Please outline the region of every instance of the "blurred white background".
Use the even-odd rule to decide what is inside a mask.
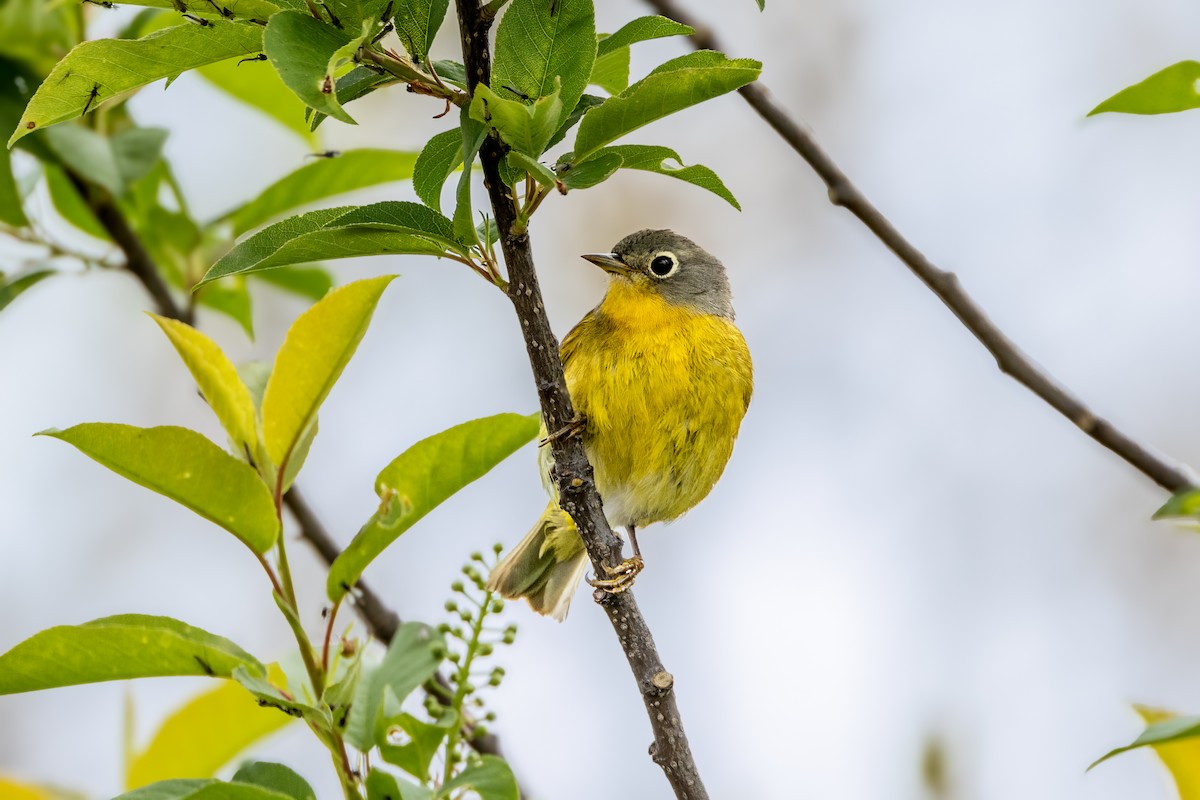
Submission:
[[[731,464],[712,496],[677,524],[646,530],[638,597],[672,673],[695,754],[713,797],[773,800],[994,800],[1171,798],[1167,776],[1149,752],[1130,753],[1085,775],[1089,762],[1140,731],[1131,701],[1200,712],[1200,540],[1149,517],[1166,495],[1005,376],[944,307],[847,213],[830,205],[816,176],[734,95],[639,131],[628,141],[668,144],[721,174],[745,207],[741,215],[704,191],[658,176],[624,172],[598,188],[547,201],[533,235],[550,315],[560,336],[602,296],[603,275],[578,259],[641,227],[675,227],[720,256],[730,269],[740,323],[756,359],[757,389]],[[998,323],[1041,363],[1121,427],[1181,459],[1200,463],[1194,298],[1200,294],[1200,112],[1152,118],[1084,115],[1097,101],[1171,63],[1200,56],[1200,5],[1162,0],[1135,3],[773,0],[761,16],[751,0],[687,3],[718,29],[731,54],[763,58],[763,79],[902,231],[944,268],[953,269]],[[231,638],[266,659],[285,653],[289,638],[255,564],[231,536],[34,431],[86,421],[189,425],[220,437],[169,344],[142,313],[149,299],[127,274],[64,276],[39,285],[0,316],[0,651],[49,626],[131,611],[172,615]],[[339,280],[399,271],[356,358],[322,410],[321,431],[299,484],[343,543],[373,511],[375,473],[413,441],[472,417],[536,408],[529,370],[510,304],[459,264],[399,258],[332,264]],[[608,624],[583,594],[563,626],[509,605],[522,634],[501,657],[510,678],[491,698],[505,750],[533,798],[667,798],[668,786],[645,754],[650,737],[640,700]],[[0,770],[111,795],[119,792],[122,705],[133,694],[141,737],[204,681],[155,680],[0,698]],[[214,215],[304,163],[304,143],[188,74],[166,91],[151,86],[132,102],[140,122],[171,128],[167,149],[199,214]],[[457,569],[470,550],[519,540],[545,503],[530,446],[421,522],[365,575],[406,618],[437,621]],[[360,127],[324,124],[327,146],[414,148],[448,125],[431,100],[389,90],[352,105]],[[268,290],[257,294],[255,343],[225,319],[202,313],[199,323],[239,359],[271,356],[302,304]],[[329,797],[337,791],[301,729],[273,738],[262,752],[291,762]],[[310,622],[317,625],[324,570],[302,543],[293,547]],[[600,4],[598,29],[613,30],[648,7],[628,0]],[[667,40],[634,49],[634,77],[687,46]],[[934,794],[921,777],[930,741],[943,747],[946,791]],[[456,55],[452,19],[438,41],[442,58]],[[413,196],[403,183],[355,199]]]

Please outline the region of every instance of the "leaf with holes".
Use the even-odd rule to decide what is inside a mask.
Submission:
[[[353,40],[349,34],[306,13],[295,11],[284,11],[272,17],[262,35],[262,48],[276,69],[284,83],[299,99],[312,109],[349,124],[356,123],[342,108],[335,92],[335,76],[328,71],[328,66],[335,53]]]
[[[367,566],[392,542],[428,513],[457,492],[479,478],[536,436],[540,424],[538,415],[524,416],[508,413],[466,422],[418,442],[392,461],[377,477],[375,489],[382,502],[371,519],[331,566],[327,582],[327,595],[335,602],[341,599],[357,581]]]

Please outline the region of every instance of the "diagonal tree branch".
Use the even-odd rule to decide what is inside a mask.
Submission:
[[[126,267],[142,284],[153,300],[159,315],[192,324],[191,311],[176,301],[165,283],[157,266],[120,208],[106,190],[91,183],[70,169],[67,176],[125,257]],[[335,541],[294,484],[282,499],[300,530],[301,535],[318,553],[327,565],[331,565],[341,552]],[[390,643],[401,623],[401,618],[360,578],[353,591],[354,606],[374,637],[386,645]],[[467,740],[471,747],[481,754],[502,755],[498,737],[490,732],[482,736],[468,736]],[[451,688],[448,680],[439,671],[433,679],[444,688]],[[466,727],[473,729],[475,724],[469,720]],[[435,692],[431,695],[440,700],[442,695]]]
[[[505,149],[493,133],[486,139],[479,155],[510,280],[506,291],[520,321],[547,430],[560,430],[576,417],[566,386],[557,342],[546,315],[528,235],[518,222],[511,190],[500,177],[499,164]],[[637,682],[646,708],[654,736],[649,755],[663,770],[679,800],[707,800],[708,795],[698,773],[676,703],[673,677],[664,669],[649,628],[631,592],[613,595],[599,590],[593,595],[606,611]],[[596,573],[604,575],[604,567],[620,563],[623,543],[609,528],[584,449],[579,437],[558,437],[551,443],[560,505],[574,519]],[[493,4],[481,7],[478,0],[456,0],[464,60],[471,94],[479,83],[490,81],[489,31],[494,17]]]
[[[1119,429],[1098,414],[1029,358],[989,317],[961,286],[956,274],[938,268],[893,226],[836,164],[812,136],[775,101],[761,83],[752,83],[738,90],[746,101],[810,166],[827,185],[830,201],[847,209],[887,246],[952,312],[994,357],[1000,370],[1019,382],[1093,438],[1165,489],[1174,493],[1197,485],[1197,477],[1190,468],[1158,454]],[[661,14],[696,29],[691,40],[698,49],[723,50],[710,28],[695,20],[673,0],[645,0]]]

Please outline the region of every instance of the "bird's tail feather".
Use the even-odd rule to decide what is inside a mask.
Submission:
[[[487,588],[511,599],[524,598],[537,613],[562,621],[566,616],[571,599],[586,569],[587,557],[582,541],[571,517],[552,501],[535,525],[519,544],[498,563],[489,576]]]

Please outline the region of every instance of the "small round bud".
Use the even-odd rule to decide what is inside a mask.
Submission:
[[[460,618],[465,622],[469,623],[472,619],[472,615],[470,611],[466,609],[462,609],[459,613]]]
[[[477,687],[469,681],[467,681],[460,685],[464,692],[468,694],[472,694],[476,691]]]
[[[493,551],[497,556],[501,553],[503,549],[503,545],[498,542],[493,545]]]
[[[490,711],[485,714],[484,719],[489,722],[494,722],[497,717],[496,713]]]
[[[447,600],[444,605],[445,610],[452,613],[457,611],[458,607],[455,601],[451,600]]]
[[[477,724],[474,728],[472,732],[473,738],[479,739],[484,737],[488,734],[488,730],[486,726],[482,724]]]
[[[440,659],[446,657],[446,649],[443,645],[439,644],[435,644],[431,649],[431,654],[435,657]]]
[[[453,651],[448,654],[447,658],[454,663],[458,663],[461,659],[460,655],[457,651]]]
[[[461,754],[457,751],[452,751],[447,754],[447,760],[452,763],[456,763],[462,760]]]
[[[460,593],[464,591],[464,585],[462,581],[455,580],[451,585],[452,591]]]
[[[504,644],[509,645],[513,644],[515,641],[515,636],[511,631],[506,631],[503,635],[502,640],[501,640]]]
[[[490,655],[494,652],[494,648],[492,644],[484,642],[486,643],[481,643],[478,649],[478,655],[486,657]]]
[[[471,560],[478,562],[483,562],[483,554],[478,551],[474,551],[470,556]]]
[[[440,623],[437,627],[438,633],[444,635],[450,633],[450,627],[448,623]]]
[[[505,606],[504,602],[501,598],[497,598],[492,601],[491,608],[492,613],[498,613],[502,612]]]
[[[502,682],[502,676],[493,673],[488,681],[488,685],[492,687],[499,687]]]

